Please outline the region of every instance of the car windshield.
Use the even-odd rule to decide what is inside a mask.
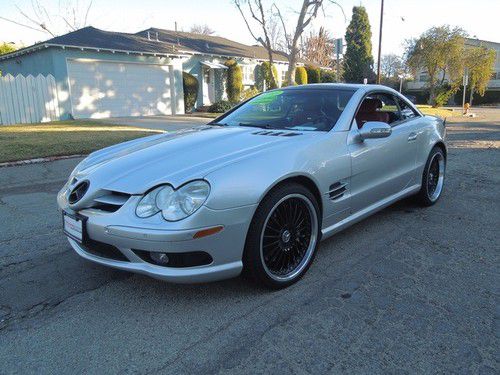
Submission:
[[[278,90],[262,93],[225,116],[217,120],[217,125],[259,127],[269,129],[286,129],[302,131],[329,131],[334,127],[342,112],[355,90],[341,89],[304,89]]]

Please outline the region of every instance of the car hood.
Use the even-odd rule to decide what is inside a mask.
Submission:
[[[133,194],[141,194],[153,187],[165,182],[177,187],[190,180],[203,177],[209,173],[226,165],[272,148],[296,142],[300,138],[309,137],[313,135],[294,132],[264,131],[260,129],[244,127],[224,127],[204,126],[173,133],[167,133],[135,140],[109,147],[93,153],[78,165],[72,175],[79,180],[86,179],[90,181],[91,190],[103,189]]]

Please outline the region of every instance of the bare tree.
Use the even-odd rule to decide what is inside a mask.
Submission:
[[[88,21],[88,17],[94,0],[81,1],[77,0],[67,0],[59,3],[57,13],[49,12],[47,7],[43,4],[42,0],[31,0],[29,9],[22,8],[16,5],[18,12],[18,17],[13,19],[0,16],[0,19],[17,25],[26,28],[48,34],[53,37],[61,33],[74,31],[86,26]]]
[[[273,55],[273,44],[271,39],[270,26],[269,20],[272,16],[270,9],[265,12],[262,0],[234,0],[234,4],[238,9],[252,37],[267,50],[271,70],[274,62]],[[249,18],[254,20],[258,24],[264,38],[263,38],[252,29],[249,22]],[[270,74],[270,87],[277,87],[276,80],[273,74]],[[245,12],[243,8],[246,4],[248,7],[248,13]]]
[[[325,31],[324,27],[320,27],[318,33],[310,32],[309,36],[305,37],[301,44],[301,56],[309,61],[325,67],[332,65],[333,57],[332,55],[334,50],[334,39]]]
[[[274,4],[273,6],[282,24],[283,29],[288,49],[288,59],[289,63],[288,70],[286,74],[286,78],[288,82],[294,82],[296,64],[300,53],[299,42],[304,31],[308,27],[311,22],[317,15],[319,11],[323,9],[324,0],[303,0],[295,28],[292,32],[288,32],[284,18],[279,8]],[[336,4],[333,0],[328,2]]]
[[[273,16],[271,16],[268,21],[269,29],[269,35],[272,49],[276,51],[286,51],[286,44],[284,40],[282,31],[279,22],[277,18]]]
[[[195,24],[191,26],[190,31],[192,33],[206,35],[211,35],[215,34],[215,30],[211,29],[207,24]]]
[[[386,78],[396,78],[399,74],[404,73],[404,66],[403,59],[399,56],[395,54],[389,54],[381,56],[381,68],[382,76]]]

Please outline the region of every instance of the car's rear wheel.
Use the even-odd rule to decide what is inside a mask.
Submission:
[[[315,255],[319,240],[321,223],[318,204],[313,194],[301,184],[291,183],[274,188],[263,200],[256,211],[248,232],[243,259],[245,271],[256,281],[265,286],[276,289],[287,287],[300,279],[310,266]]]
[[[421,188],[417,196],[418,203],[424,206],[430,206],[436,203],[440,197],[443,190],[446,165],[446,159],[441,147],[434,147],[430,153],[424,169]]]

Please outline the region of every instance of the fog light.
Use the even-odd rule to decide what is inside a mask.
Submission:
[[[169,261],[169,258],[167,254],[165,253],[154,252],[150,252],[150,256],[152,260],[156,263],[160,265],[167,265]]]

